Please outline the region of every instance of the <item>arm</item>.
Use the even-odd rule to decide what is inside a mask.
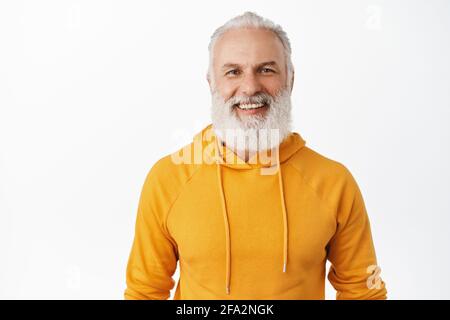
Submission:
[[[142,190],[139,202],[135,228],[135,234],[133,243],[127,266],[126,277],[127,288],[124,293],[125,300],[143,299],[156,300],[165,300],[169,298],[170,294],[170,290],[174,287],[175,283],[172,277],[175,271],[178,258],[178,254],[176,244],[167,231],[165,224],[165,213],[163,209],[164,205],[160,204],[163,200],[162,191],[159,184],[151,170],[147,177]]]
[[[337,212],[337,229],[335,234],[328,244],[328,258],[331,264],[328,276],[329,281],[336,290],[336,299],[340,300],[349,299],[364,299],[379,300],[388,298],[385,284],[379,276],[380,269],[377,265],[377,261],[371,233],[370,224],[361,192],[356,182],[350,172],[346,170],[346,174],[347,178],[343,189],[340,202]]]

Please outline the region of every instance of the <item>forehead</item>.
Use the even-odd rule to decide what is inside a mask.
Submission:
[[[284,65],[284,49],[280,39],[272,31],[259,28],[241,28],[237,29],[232,29],[227,31],[217,39],[214,49],[213,55],[214,67],[219,68],[224,64],[229,63],[244,64],[255,64],[266,61],[274,61],[279,65]]]

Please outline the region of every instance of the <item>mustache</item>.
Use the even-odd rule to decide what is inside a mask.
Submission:
[[[265,93],[260,93],[258,94],[250,97],[242,96],[235,96],[229,99],[226,103],[229,107],[233,107],[237,106],[241,104],[264,104],[269,105],[273,102],[273,98],[269,95]]]

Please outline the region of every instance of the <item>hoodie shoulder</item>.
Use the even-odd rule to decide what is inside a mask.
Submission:
[[[165,220],[164,216],[166,215],[177,198],[187,184],[200,168],[199,165],[177,162],[177,158],[173,156],[174,152],[165,156],[156,161],[147,173],[141,194],[142,201],[150,203],[158,208],[158,213],[163,221]],[[186,147],[182,147],[179,151]]]
[[[327,157],[315,151],[307,146],[305,146],[297,152],[290,163],[298,170],[302,171],[305,174],[309,173],[322,174],[328,176],[343,176],[347,175],[349,171],[345,165],[340,162],[333,159]]]
[[[313,189],[319,198],[325,201],[332,210],[336,212],[342,204],[343,199],[351,200],[355,198],[360,192],[357,184],[349,169],[342,163],[327,157],[317,152],[310,148],[305,146],[295,154],[289,163],[300,175],[302,180]]]
[[[183,187],[186,182],[188,182],[200,167],[194,163],[180,157],[192,144],[188,144],[178,150],[159,159],[150,169],[147,179],[151,179],[157,182],[159,186],[168,188],[171,192],[177,193],[177,190]]]

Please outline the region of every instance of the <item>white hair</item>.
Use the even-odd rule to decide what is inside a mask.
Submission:
[[[287,76],[287,88],[292,85],[291,81],[294,69],[291,59],[291,47],[289,39],[286,33],[282,28],[282,27],[274,23],[270,20],[262,17],[253,12],[248,11],[243,14],[235,17],[226,22],[226,23],[217,29],[215,31],[211,37],[208,48],[209,52],[209,60],[208,75],[212,85],[214,88],[213,61],[213,55],[215,43],[220,37],[223,34],[227,31],[232,29],[247,28],[259,28],[272,31],[280,40],[284,48],[284,54],[286,62]]]

